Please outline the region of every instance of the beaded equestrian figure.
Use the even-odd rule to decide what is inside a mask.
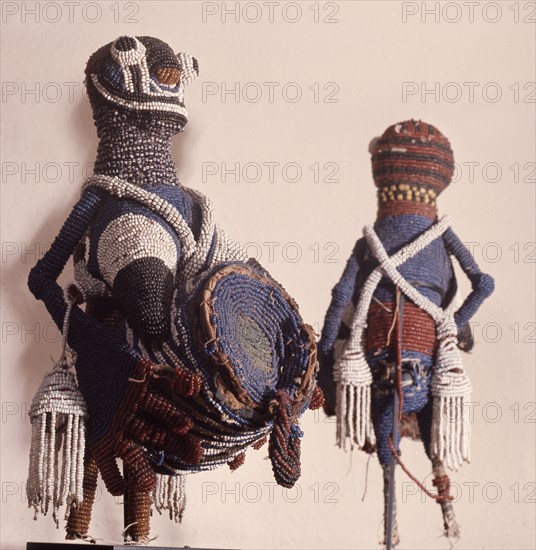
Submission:
[[[258,448],[269,438],[269,451],[276,482],[291,488],[300,475],[300,431],[297,419],[308,406],[321,406],[322,396],[316,385],[316,347],[311,327],[304,323],[292,298],[257,262],[250,260],[213,220],[211,204],[205,196],[180,184],[171,153],[171,138],[184,129],[188,115],[184,105],[184,87],[199,75],[198,62],[188,54],[175,54],[167,44],[155,38],[123,36],[93,53],[86,67],[86,84],[99,140],[94,173],[83,185],[81,196],[49,250],[30,272],[29,287],[36,298],[42,299],[56,324],[63,329],[66,347],[71,350],[82,397],[60,397],[63,406],[54,408],[55,393],[46,393],[47,388],[73,385],[64,359],[35,397],[30,414],[35,422],[28,487],[28,503],[44,513],[52,506],[56,522],[58,505],[67,502],[67,538],[87,538],[98,473],[112,495],[126,495],[127,540],[148,541],[150,507],[168,511],[175,520],[181,520],[185,503],[183,491],[184,474],[211,469],[226,463],[233,469],[241,465],[248,446]],[[74,431],[76,438],[63,437],[64,469],[58,466],[60,439],[49,436],[53,426],[60,426],[68,398],[73,406],[82,401],[68,427],[87,414],[87,446],[70,463],[67,459],[76,442],[83,445],[84,431]],[[72,255],[76,280],[64,292],[55,281]],[[123,476],[115,459],[123,459]]]
[[[357,241],[340,280],[334,288],[319,344],[319,383],[324,393],[326,414],[337,415],[337,442],[342,447],[357,447],[369,453],[376,451],[384,473],[384,495],[385,543],[389,549],[399,541],[394,498],[394,468],[399,461],[399,438],[404,435],[422,439],[426,453],[431,460],[438,494],[433,496],[441,505],[447,536],[458,537],[459,531],[449,494],[449,480],[444,467],[456,468],[469,458],[469,424],[464,404],[469,395],[470,384],[460,359],[458,348],[470,352],[473,342],[468,323],[481,304],[494,291],[493,279],[480,271],[470,253],[451,227],[447,216],[438,220],[436,198],[450,183],[454,168],[453,154],[448,140],[435,127],[420,121],[411,120],[390,126],[382,136],[371,143],[373,179],[378,189],[378,214],[374,225],[365,227],[364,236]],[[471,282],[472,291],[460,307],[455,311],[457,286],[451,259],[453,255]]]

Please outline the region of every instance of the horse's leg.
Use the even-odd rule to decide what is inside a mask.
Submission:
[[[126,520],[126,528],[123,535],[125,542],[147,542],[149,538],[150,528],[150,514],[152,499],[151,492],[143,492],[131,486],[127,482],[127,489],[125,494]]]
[[[453,507],[452,501],[448,500],[440,500],[440,504],[443,517],[445,534],[447,537],[457,539],[460,535],[460,527],[456,520]],[[440,496],[448,496],[449,494],[450,481],[442,461],[437,459],[433,459],[432,462],[434,479],[433,484],[435,485]]]
[[[88,533],[92,509],[94,503],[97,485],[98,473],[98,467],[90,451],[86,448],[84,464],[83,493],[83,501],[75,507],[71,508],[66,528],[66,540],[72,540],[85,537]]]
[[[129,485],[127,477],[127,488],[124,496],[125,518],[125,526],[124,537],[125,541],[137,541],[142,542],[148,540],[150,529],[150,513],[152,497],[150,492],[140,492]],[[122,316],[116,307],[113,301],[106,299],[94,299],[89,301],[86,307],[86,312],[90,314],[111,328],[116,328],[122,320]]]

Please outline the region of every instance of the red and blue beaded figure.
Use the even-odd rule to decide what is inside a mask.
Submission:
[[[453,512],[445,466],[455,469],[469,459],[470,428],[465,403],[469,397],[470,383],[461,361],[459,349],[469,351],[473,344],[468,322],[494,288],[493,279],[480,271],[470,253],[450,226],[448,216],[438,219],[436,199],[450,183],[454,168],[453,154],[448,140],[434,127],[421,121],[411,120],[390,126],[380,138],[371,143],[373,177],[378,190],[378,214],[374,225],[365,227],[364,236],[358,240],[341,278],[333,290],[319,345],[319,384],[324,392],[326,413],[337,415],[337,442],[342,447],[359,448],[370,453],[376,451],[384,472],[385,517],[385,543],[389,549],[399,541],[395,514],[394,481],[395,464],[400,463],[399,450],[400,437],[406,435],[422,439],[426,453],[432,462],[437,495],[432,495],[442,506],[445,533],[456,538],[460,532]],[[456,258],[472,285],[472,292],[456,310],[456,283],[451,256]]]
[[[226,463],[233,469],[242,464],[247,447],[260,447],[269,437],[269,453],[276,482],[291,488],[300,475],[300,431],[297,420],[308,406],[321,406],[321,394],[315,387],[317,364],[313,330],[303,322],[295,302],[259,264],[246,258],[240,248],[214,223],[210,201],[200,193],[180,185],[171,153],[171,138],[182,130],[188,119],[184,103],[184,87],[199,74],[197,60],[186,54],[175,54],[167,44],[155,38],[123,36],[94,53],[87,64],[86,83],[99,139],[94,175],[84,183],[82,194],[51,247],[30,273],[29,286],[36,298],[42,299],[72,351],[81,396],[77,394],[65,357],[45,381],[34,401],[31,412],[34,428],[27,499],[37,512],[52,508],[56,518],[59,505],[67,501],[67,538],[86,538],[99,471],[110,494],[127,494],[127,540],[147,541],[151,503],[179,521],[184,508],[183,474],[207,470]],[[71,256],[74,260],[75,281],[64,294],[56,281]],[[52,433],[67,422],[69,437]],[[63,466],[58,463],[58,450],[63,444]],[[87,435],[79,426],[87,414]],[[119,470],[116,459],[122,459],[124,476]]]

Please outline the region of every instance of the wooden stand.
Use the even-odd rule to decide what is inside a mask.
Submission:
[[[88,548],[100,550],[179,550],[179,547],[162,546],[132,545],[110,544],[100,544],[90,545],[86,544],[85,547]],[[50,543],[28,542],[25,550],[79,550],[84,546],[79,543]],[[218,550],[216,549],[198,548],[194,549],[190,547],[180,547],[182,549],[186,548],[189,550]]]

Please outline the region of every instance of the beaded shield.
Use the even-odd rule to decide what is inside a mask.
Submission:
[[[279,284],[253,260],[246,262],[223,262],[177,288],[172,315],[172,329],[170,337],[161,343],[149,345],[125,324],[125,337],[144,358],[154,363],[171,365],[194,372],[202,381],[202,389],[197,395],[181,398],[180,405],[194,424],[189,434],[199,440],[203,451],[199,463],[193,464],[178,457],[148,449],[158,472],[165,473],[193,472],[212,469],[222,464],[230,463],[249,446],[264,439],[279,421],[278,410],[282,399],[289,408],[291,421],[288,426],[287,440],[301,436],[296,420],[310,404],[314,388],[317,365],[314,337],[311,327],[303,322],[295,302]],[[281,460],[271,451],[270,456],[276,477]]]

